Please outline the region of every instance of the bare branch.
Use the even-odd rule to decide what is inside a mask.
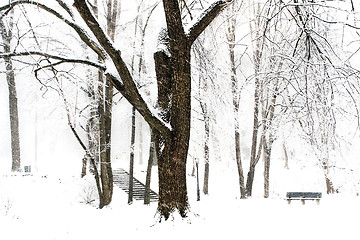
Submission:
[[[15,6],[20,5],[28,4],[36,6],[44,10],[58,18],[63,21],[72,28],[74,29],[84,43],[85,43],[97,54],[103,58],[105,58],[105,53],[103,49],[95,42],[91,39],[84,29],[82,28],[74,22],[70,20],[69,20],[53,9],[52,9],[45,5],[35,1],[25,0],[18,0],[4,6],[0,7],[0,11],[5,11],[1,16],[0,14],[0,19],[4,16],[15,7]]]
[[[54,55],[47,53],[36,51],[29,51],[25,52],[20,52],[4,53],[0,53],[0,58],[13,57],[27,56],[34,55],[42,56],[48,58],[50,58],[61,61],[63,63],[76,63],[83,64],[98,68],[102,70],[106,70],[106,68],[105,66],[98,63],[93,62],[88,60],[82,59],[72,59],[63,57],[56,55]]]
[[[332,21],[323,19],[318,16],[314,15],[313,16],[313,17],[319,20],[329,24],[341,24],[345,26],[359,30],[360,30],[360,27],[347,23],[338,21]]]
[[[170,128],[159,118],[153,114],[139,92],[127,66],[123,60],[121,56],[120,50],[115,49],[112,42],[102,29],[97,20],[89,8],[86,2],[81,0],[75,0],[74,5],[89,28],[93,33],[99,42],[111,59],[114,64],[119,75],[121,77],[122,83],[117,80],[112,78],[114,86],[136,109],[152,127],[156,129],[160,132],[165,136],[170,136]]]
[[[226,0],[224,1],[218,1],[213,4],[206,10],[204,12],[200,17],[199,19],[190,30],[188,36],[191,45],[196,39],[205,29],[215,18],[226,6],[232,2],[232,0]]]
[[[70,15],[73,20],[74,16],[74,15],[71,9],[70,8],[64,1],[60,0],[56,0],[61,7]]]

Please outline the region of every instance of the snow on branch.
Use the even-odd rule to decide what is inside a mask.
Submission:
[[[64,22],[73,29],[74,29],[77,34],[79,35],[80,39],[90,47],[94,52],[100,56],[105,57],[106,55],[105,51],[93,40],[85,30],[73,21],[68,19],[55,10],[47,6],[36,1],[26,0],[18,0],[3,6],[0,6],[0,11],[5,11],[0,15],[0,19],[2,18],[10,12],[15,6],[28,4],[36,6],[42,9],[63,21]]]
[[[196,39],[205,29],[215,18],[228,4],[232,3],[232,0],[220,0],[222,1],[217,1],[212,4],[209,8],[202,13],[198,19],[189,30],[188,37],[190,41],[190,43],[193,43]]]
[[[74,0],[74,6],[77,10],[88,27],[92,32],[111,60],[114,65],[117,72],[121,78],[122,82],[117,79],[112,79],[115,87],[136,109],[144,118],[150,126],[155,128],[165,136],[171,136],[171,131],[167,124],[163,121],[151,111],[148,105],[143,98],[139,92],[131,74],[126,64],[123,60],[121,56],[121,52],[115,48],[112,42],[107,35],[100,25],[93,13],[90,9],[86,1],[78,0]]]
[[[77,10],[88,27],[92,32],[93,33],[100,44],[115,63],[117,59],[121,57],[121,52],[115,48],[112,42],[109,37],[102,28],[99,23],[97,19],[92,12],[86,2],[87,1],[75,0],[73,5]]]
[[[83,64],[98,68],[102,70],[106,70],[106,68],[105,66],[98,63],[83,59],[75,59],[67,58],[56,55],[54,55],[47,53],[36,51],[27,51],[25,52],[18,52],[4,53],[0,53],[0,58],[13,57],[28,56],[35,55],[42,56],[48,58],[50,58],[61,61],[56,65],[63,63],[76,63]]]

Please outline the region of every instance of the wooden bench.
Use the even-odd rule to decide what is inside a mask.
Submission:
[[[316,201],[319,205],[320,201],[321,197],[322,197],[322,193],[320,192],[287,192],[286,196],[287,198],[288,203],[290,204],[292,200],[301,200],[302,204],[305,204],[305,200],[316,200]]]

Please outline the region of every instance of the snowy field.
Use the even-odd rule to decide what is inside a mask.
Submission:
[[[95,201],[90,204],[85,204],[86,200],[94,198],[96,192],[92,185],[93,177],[82,179],[70,176],[64,177],[11,175],[3,174],[0,178],[0,239],[8,240],[17,239],[55,240],[76,239],[121,239],[125,237],[154,239],[183,239],[312,239],[360,239],[360,232],[358,226],[360,211],[360,198],[354,194],[339,194],[331,196],[323,195],[320,205],[308,200],[304,206],[298,201],[294,201],[289,205],[282,194],[275,194],[269,199],[264,199],[259,195],[247,200],[239,200],[236,184],[227,184],[231,178],[236,177],[231,171],[226,172],[226,168],[211,172],[218,178],[212,177],[210,183],[210,189],[212,193],[208,196],[201,196],[201,201],[196,201],[196,178],[188,176],[189,199],[191,208],[188,218],[182,219],[176,214],[166,222],[159,223],[156,213],[156,202],[146,207],[140,201],[136,201],[131,205],[127,205],[127,194],[115,186],[113,201],[111,205],[101,210],[97,209]]]

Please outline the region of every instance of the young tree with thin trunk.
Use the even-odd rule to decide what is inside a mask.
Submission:
[[[240,104],[240,99],[241,89],[239,79],[237,75],[237,69],[235,49],[236,43],[236,19],[239,11],[242,5],[236,0],[228,10],[229,18],[228,16],[226,34],[228,45],[230,65],[230,70],[232,93],[232,100],[234,116],[234,122],[235,156],[236,161],[239,179],[240,194],[240,198],[246,198],[245,191],[246,191],[245,186],[244,173],[242,160],[241,155],[241,149],[240,122],[239,118]]]
[[[210,38],[210,34],[205,34],[204,32],[204,36],[197,40],[194,44],[193,53],[195,61],[197,66],[199,66],[198,73],[199,77],[198,84],[198,94],[197,99],[199,103],[201,112],[200,113],[202,120],[204,124],[203,145],[204,171],[203,192],[205,195],[209,194],[209,184],[210,162],[210,111],[208,101],[209,103],[209,82],[212,82],[214,73],[213,72],[214,66],[212,62],[213,60],[211,53],[203,44],[204,40],[208,35]],[[195,176],[195,172],[197,168],[195,160],[194,161],[192,173],[192,176]]]
[[[266,44],[264,33],[267,29],[265,27],[267,20],[259,16],[269,16],[269,12],[271,11],[271,7],[266,4],[264,6],[260,3],[253,3],[253,12],[254,20],[250,24],[250,29],[253,41],[253,50],[252,55],[254,67],[254,100],[253,117],[252,136],[251,147],[250,164],[247,176],[246,187],[245,193],[246,197],[251,197],[252,195],[253,184],[255,175],[255,168],[260,159],[262,148],[263,143],[263,139],[259,131],[261,126],[260,117],[260,106],[262,86],[261,72],[262,68],[263,56],[265,50]]]
[[[21,170],[20,143],[19,125],[18,104],[16,85],[15,78],[15,74],[13,64],[11,57],[4,57],[4,60],[6,72],[6,78],[8,86],[9,94],[9,113],[10,119],[11,141],[12,165],[11,169],[14,173]],[[13,27],[14,23],[13,16],[13,11],[11,11],[8,23],[6,27],[4,20],[0,19],[0,33],[2,41],[4,52],[11,52],[11,42],[13,38]]]

